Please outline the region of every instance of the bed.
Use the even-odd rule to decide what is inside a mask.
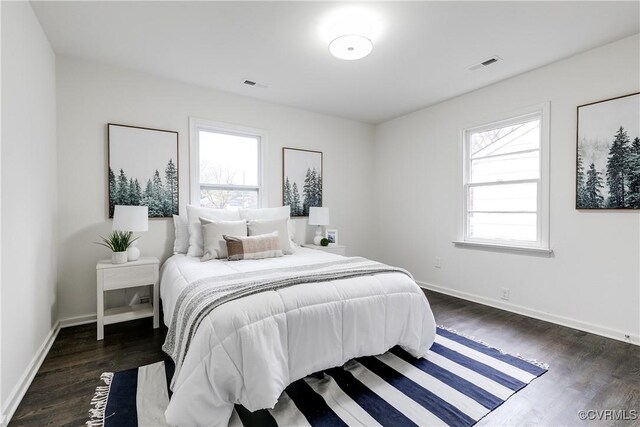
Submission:
[[[416,357],[424,356],[435,339],[435,324],[433,315],[424,294],[409,275],[394,272],[301,284],[253,294],[222,304],[207,314],[193,333],[188,349],[173,380],[173,394],[165,414],[168,424],[182,426],[227,425],[235,403],[241,404],[251,411],[273,407],[288,384],[315,372],[340,365],[355,357],[381,354],[397,344]],[[345,257],[306,248],[298,248],[293,255],[259,260],[230,261],[214,260],[201,263],[199,258],[178,254],[168,259],[162,267],[160,289],[166,326],[171,325],[177,303],[188,286],[215,277],[232,277],[288,268],[302,268],[346,262]]]

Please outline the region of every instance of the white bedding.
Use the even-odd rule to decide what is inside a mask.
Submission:
[[[198,328],[175,383],[173,396],[166,412],[167,422],[172,425],[189,426],[227,425],[234,403],[240,403],[250,410],[273,407],[285,387],[292,382],[314,372],[343,364],[351,358],[382,353],[396,345],[400,345],[416,357],[423,356],[435,339],[435,323],[430,307],[420,288],[406,275],[398,272],[301,285],[253,295],[224,304],[211,312]],[[293,255],[262,260],[228,261],[214,260],[202,263],[198,258],[175,254],[163,266],[160,291],[163,303],[165,324],[170,325],[175,304],[182,289],[197,280],[212,276],[325,262],[341,257],[337,255],[300,247]]]

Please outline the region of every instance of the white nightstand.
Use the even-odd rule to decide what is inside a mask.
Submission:
[[[101,260],[96,264],[97,276],[97,339],[102,341],[104,334],[104,325],[148,317],[153,317],[153,328],[159,328],[159,288],[158,284],[159,274],[159,260],[154,257],[142,257],[138,260],[120,264],[112,264],[110,260]],[[149,285],[153,287],[153,304],[147,303],[108,309],[104,310],[104,292],[112,290],[135,287]]]
[[[320,245],[310,244],[303,244],[302,247],[318,250],[339,255],[344,256],[346,256],[346,246],[342,245],[318,246]]]

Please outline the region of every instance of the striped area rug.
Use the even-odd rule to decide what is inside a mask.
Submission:
[[[235,407],[229,425],[234,427],[251,426],[471,426],[547,370],[545,365],[521,359],[438,326],[436,340],[425,358],[417,359],[397,346],[383,355],[357,358],[338,368],[332,368],[297,381],[287,387],[274,409],[251,412],[239,405]],[[86,425],[111,427],[164,426],[164,413],[171,394],[167,387],[173,374],[173,363],[168,361],[114,373],[106,373],[101,377],[107,385],[98,387],[93,400],[92,418]]]

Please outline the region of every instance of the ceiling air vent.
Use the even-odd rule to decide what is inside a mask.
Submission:
[[[243,84],[253,87],[262,88],[268,88],[268,85],[262,84],[248,79],[243,81]]]
[[[468,70],[473,71],[489,66],[498,62],[502,60],[503,59],[496,55],[493,56],[477,64],[471,65],[473,66],[468,67]]]

